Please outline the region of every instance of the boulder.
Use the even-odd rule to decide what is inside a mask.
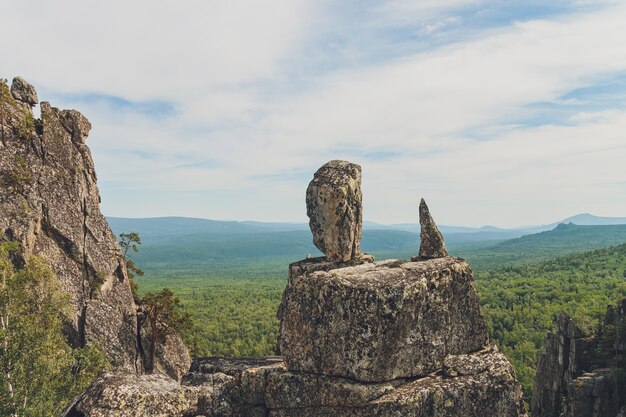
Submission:
[[[308,185],[306,196],[307,214],[310,220],[309,224],[313,235],[313,243],[329,260],[338,261],[346,261],[356,258],[360,252],[360,242],[362,234],[362,217],[361,166],[346,161],[334,160],[327,163],[317,170],[312,181]]]
[[[386,261],[291,276],[283,296],[279,341],[281,353],[289,370],[353,378],[360,381],[375,382],[425,375],[442,367],[444,358],[450,354],[460,354],[479,350],[488,343],[487,329],[473,284],[473,276],[468,264],[459,258],[442,258],[419,262]]]
[[[431,215],[424,199],[422,197],[419,208],[419,216],[421,232],[420,233],[420,237],[421,241],[419,251],[419,259],[429,259],[447,257],[448,253],[443,236],[442,235],[436,225]]]
[[[282,358],[275,356],[268,357],[234,358],[217,357],[197,358],[193,361],[190,372],[185,377],[183,383],[188,384],[192,381],[201,380],[207,376],[216,373],[229,375],[235,379],[240,394],[238,404],[236,404],[234,412],[243,417],[266,417],[268,412],[265,397],[269,375],[286,372]]]
[[[12,80],[11,89],[11,94],[14,99],[24,103],[32,107],[33,106],[39,103],[38,96],[36,91],[34,87],[21,77],[17,76]]]
[[[178,416],[235,417],[240,415],[236,413],[238,400],[238,388],[233,377],[218,373],[209,375],[195,385],[181,385],[176,381],[162,374],[139,375],[124,373],[107,373],[99,378],[62,413],[60,417],[171,417]]]

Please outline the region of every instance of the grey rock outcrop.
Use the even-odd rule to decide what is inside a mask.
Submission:
[[[375,383],[364,383],[345,378],[295,372],[270,373],[267,381],[266,404],[270,416],[290,416],[319,417],[325,416],[352,417],[383,416],[387,417],[416,416],[504,416],[517,417],[525,415],[521,401],[521,389],[506,358],[493,347],[489,347],[484,350],[464,356],[458,363],[468,360],[480,366],[465,366],[462,373],[457,369],[447,368],[454,376],[447,374],[432,374],[421,378],[401,379]],[[454,356],[449,356],[450,361],[454,363]]]
[[[338,261],[346,261],[357,258],[360,253],[360,242],[362,234],[362,213],[361,170],[360,166],[346,161],[334,160],[325,164],[317,170],[312,181],[308,185],[306,196],[307,214],[310,220],[309,224],[313,235],[313,243],[329,260]]]
[[[507,359],[492,345],[471,354],[447,356],[443,371],[418,378],[400,379],[375,383],[365,383],[346,378],[288,371],[279,357],[253,358],[197,358],[181,385],[168,378],[160,376],[125,377],[113,376],[102,378],[77,400],[63,417],[82,415],[91,417],[110,416],[196,416],[291,417],[403,417],[407,416],[436,417],[480,416],[503,417],[523,417],[525,413],[521,399],[521,388]]]
[[[18,101],[25,103],[31,107],[39,103],[38,95],[34,87],[21,77],[17,77],[13,78],[10,91],[13,98]]]
[[[626,399],[626,386],[617,376],[620,372],[624,373],[624,344],[626,337],[623,333],[623,324],[626,317],[626,299],[617,307],[609,306],[604,322],[605,329],[612,325],[609,338],[601,333],[586,335],[568,315],[560,315],[556,321],[556,330],[546,335],[542,352],[539,358],[533,391],[532,415],[550,417],[617,417],[620,412],[620,406]],[[611,355],[602,355],[603,350],[609,351]]]
[[[203,416],[210,417],[239,417],[234,412],[238,400],[238,388],[233,377],[219,373],[208,375],[189,384],[183,385],[162,374],[140,375],[121,373],[109,373],[100,377],[63,412],[61,417],[141,417]]]
[[[289,370],[347,377],[370,382],[425,375],[441,367],[446,356],[479,350],[488,343],[488,334],[473,284],[473,276],[468,263],[456,258],[444,258],[421,262],[384,261],[331,270],[291,275],[285,292],[280,331],[280,349]]]
[[[424,199],[422,198],[419,206],[420,236],[421,240],[418,259],[430,259],[447,257],[448,253],[443,236],[437,227],[431,215]]]
[[[0,199],[0,226],[5,240],[19,242],[19,249],[13,258],[17,268],[22,267],[33,254],[44,258],[56,273],[64,291],[70,295],[73,312],[72,319],[66,330],[71,343],[76,347],[94,341],[103,349],[115,365],[135,371],[137,363],[137,329],[136,312],[130,289],[126,270],[116,240],[99,208],[100,199],[92,156],[84,141],[91,127],[86,118],[76,111],[59,110],[45,102],[41,103],[41,121],[36,123],[29,108],[17,104],[2,85],[3,91],[1,104],[3,113],[0,153],[0,173],[2,177]],[[20,87],[13,90],[23,93],[23,82]]]
[[[23,267],[33,255],[44,258],[57,275],[64,291],[69,295],[72,309],[71,319],[64,328],[69,341],[75,348],[93,342],[102,348],[115,367],[134,372],[143,372],[141,353],[138,343],[138,327],[136,307],[132,296],[127,272],[117,241],[99,208],[100,198],[94,164],[86,140],[91,128],[90,122],[78,111],[56,109],[46,102],[41,102],[41,120],[35,120],[30,107],[37,99],[34,88],[17,76],[10,91],[4,83],[0,84],[0,240],[19,242],[19,249],[14,253],[12,261],[18,269]]]

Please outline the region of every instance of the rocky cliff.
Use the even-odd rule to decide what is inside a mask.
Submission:
[[[133,372],[143,372],[143,360],[140,355],[136,306],[131,293],[127,272],[116,240],[99,208],[100,200],[94,163],[86,141],[92,124],[78,111],[57,109],[46,102],[40,103],[41,119],[33,118],[32,107],[39,102],[35,88],[17,76],[10,87],[0,82],[0,239],[19,242],[19,250],[14,253],[12,261],[18,268],[26,264],[33,254],[44,258],[57,274],[63,289],[70,297],[73,314],[65,329],[70,343],[77,347],[93,342],[102,348],[115,366]]]
[[[428,246],[414,261],[392,261],[374,262],[372,257],[358,252],[359,242],[353,240],[361,228],[360,198],[351,198],[360,188],[360,169],[344,161],[332,161],[317,172],[307,195],[308,213],[312,213],[311,229],[326,257],[301,260],[290,265],[288,281],[278,313],[280,324],[279,346],[282,357],[250,358],[198,358],[180,384],[157,375],[105,374],[68,408],[64,416],[141,416],[350,417],[382,416],[447,417],[526,417],[521,389],[510,363],[488,339],[487,329],[477,298],[469,265],[461,259],[443,256],[443,243]],[[429,229],[435,228],[431,218]]]
[[[549,417],[626,417],[626,364],[625,360],[626,344],[626,298],[617,307],[609,306],[599,331],[593,335],[585,334],[570,317],[562,314],[555,322],[555,331],[547,334],[538,363],[533,395],[532,416]]]

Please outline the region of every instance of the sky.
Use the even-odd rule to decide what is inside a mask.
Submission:
[[[619,0],[488,1],[472,0],[273,0],[269,1],[209,0],[57,0],[2,0],[0,35],[4,41],[0,55],[0,77],[22,76],[38,88],[39,98],[57,107],[79,109],[94,125],[87,142],[95,159],[104,214],[122,217],[187,216],[221,220],[306,221],[305,190],[316,169],[331,159],[345,159],[363,166],[364,219],[384,223],[417,222],[419,198],[425,198],[437,223],[469,226],[492,225],[504,227],[549,223],[583,211],[604,216],[626,216],[626,2]]]

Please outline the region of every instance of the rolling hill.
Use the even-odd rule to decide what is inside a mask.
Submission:
[[[241,222],[226,222],[174,217],[151,219],[108,219],[115,233],[134,231],[140,233],[143,244],[139,253],[134,256],[135,261],[151,275],[161,276],[186,274],[214,276],[249,275],[260,277],[281,274],[289,263],[304,258],[309,254],[319,257],[320,253],[313,245],[307,224]],[[489,230],[471,233],[446,233],[445,237],[450,253],[468,259],[476,269],[496,266],[503,263],[512,264],[543,260],[556,256],[619,244],[626,242],[626,225],[615,225],[581,226],[570,223],[558,225],[551,230],[504,240],[501,232]],[[366,228],[363,233],[362,250],[380,259],[391,258],[408,258],[417,253],[419,245],[419,233],[393,229],[374,229]]]

